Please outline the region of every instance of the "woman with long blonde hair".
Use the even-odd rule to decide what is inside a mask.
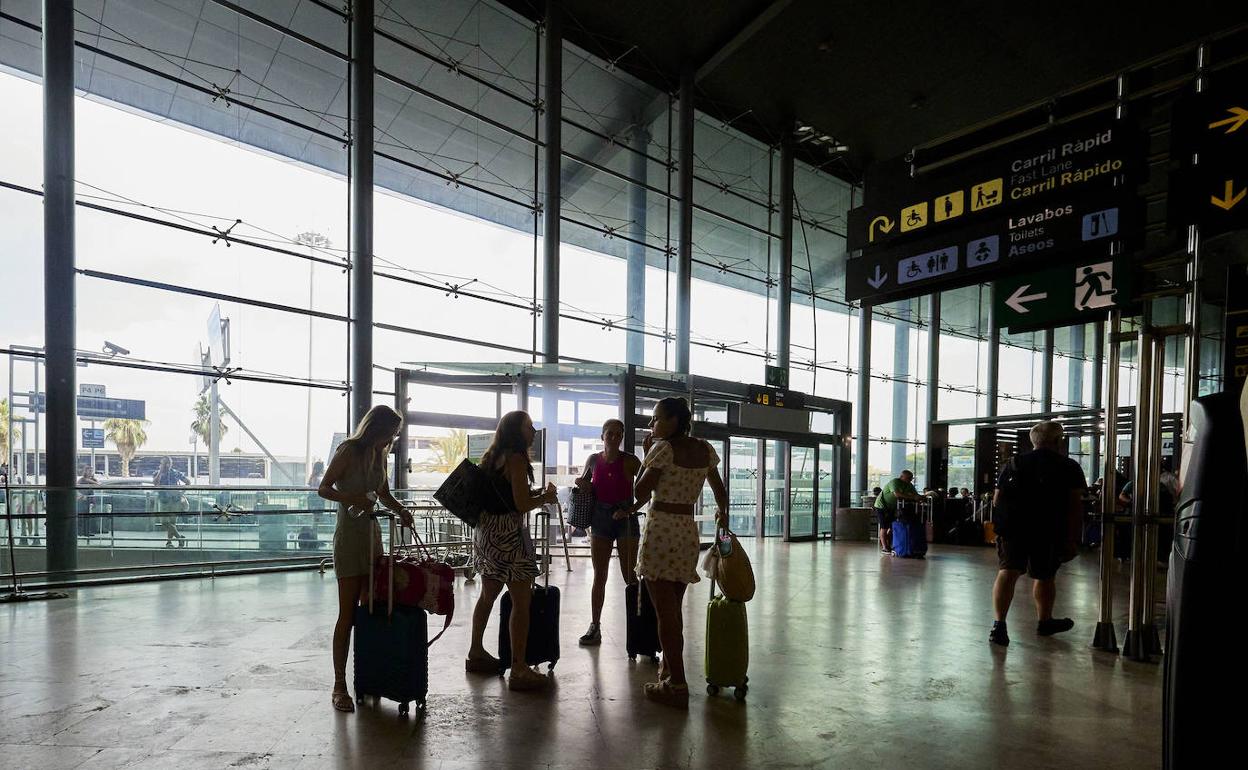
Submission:
[[[386,405],[378,405],[369,410],[352,435],[342,442],[320,482],[318,493],[322,498],[339,503],[333,545],[333,562],[338,585],[339,610],[333,637],[334,686],[332,692],[333,707],[341,711],[354,712],[354,703],[346,687],[345,672],[355,611],[365,587],[371,561],[381,552],[380,531],[370,514],[378,502],[399,515],[406,526],[414,525],[411,516],[392,495],[389,489],[386,470],[389,447],[401,435],[402,417]]]

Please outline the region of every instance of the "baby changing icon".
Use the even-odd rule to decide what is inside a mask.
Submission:
[[[1077,267],[1075,271],[1074,306],[1076,310],[1090,310],[1115,306],[1115,297],[1117,290],[1113,284],[1113,261]]]

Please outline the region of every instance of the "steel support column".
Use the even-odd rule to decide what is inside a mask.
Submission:
[[[947,452],[947,438],[939,445],[934,439],[932,424],[937,420],[939,412],[939,384],[941,297],[940,292],[934,292],[929,298],[927,361],[926,378],[927,390],[925,452],[926,462],[925,477],[927,486],[934,488],[945,486],[940,470],[942,454]]]
[[[792,143],[786,139],[780,143],[780,187],[779,196],[780,236],[779,295],[777,301],[776,364],[788,372],[790,364],[793,240],[793,203],[794,157]],[[812,305],[815,300],[812,296]]]
[[[350,403],[352,424],[358,424],[372,405],[373,329],[373,272],[374,113],[374,0],[352,0],[350,29],[352,53],[350,72],[351,97],[349,106],[351,127],[349,192],[350,200],[351,311],[351,363]]]
[[[854,476],[854,489],[859,494],[869,493],[868,459],[869,455],[870,374],[872,317],[873,313],[871,307],[862,307],[859,315],[857,400],[854,406],[854,454],[856,462]]]
[[[1092,644],[1093,649],[1115,653],[1119,652],[1113,620],[1114,528],[1113,518],[1117,507],[1116,474],[1117,420],[1119,388],[1121,344],[1116,338],[1120,325],[1120,312],[1112,311],[1107,329],[1104,324],[1098,324],[1098,351],[1103,351],[1108,336],[1108,373],[1104,413],[1105,458],[1101,496],[1101,533],[1099,575],[1100,590],[1098,619]],[[1100,399],[1099,382],[1095,398]]]
[[[1105,402],[1105,398],[1103,392],[1103,375],[1105,351],[1105,332],[1106,326],[1104,321],[1097,321],[1094,327],[1094,347],[1091,396],[1092,394],[1092,409],[1101,410]],[[1102,433],[1096,430],[1091,437],[1091,464],[1094,474],[1098,472],[1101,467]]]
[[[70,0],[43,0],[43,61],[44,319],[46,382],[46,513],[48,570],[55,577],[69,578],[77,566],[77,533],[75,496],[77,445],[75,346],[76,322],[75,275],[75,214],[74,3]]]
[[[1153,390],[1154,340],[1151,328],[1151,319],[1146,302],[1145,311],[1136,340],[1139,379],[1133,428],[1132,455],[1133,467],[1131,579],[1129,594],[1128,629],[1122,653],[1133,660],[1146,661],[1150,659],[1148,636],[1144,627],[1147,571],[1147,518],[1155,509],[1153,503],[1155,496],[1150,484],[1150,474],[1153,419],[1151,415]]]
[[[626,363],[642,367],[645,362],[646,277],[647,209],[647,192],[648,160],[645,154],[650,138],[645,126],[639,125],[633,131],[630,141],[633,151],[630,163],[630,177],[634,180],[629,189],[630,211],[630,241],[628,245],[626,290],[627,324]]]
[[[995,291],[990,284],[987,290],[988,330],[986,373],[986,402],[985,416],[994,417],[998,416],[999,400],[999,355],[1001,343],[1001,331],[995,309]]]
[[[562,51],[562,9],[560,0],[549,0],[546,4],[545,33],[543,44],[543,55],[545,63],[544,82],[544,107],[543,122],[546,147],[544,176],[543,217],[543,310],[542,317],[543,339],[543,360],[549,363],[559,362],[561,201]]]
[[[694,69],[688,66],[681,73],[678,110],[679,114],[678,150],[679,228],[677,269],[676,274],[675,368],[678,373],[690,373],[692,232],[694,177],[693,170],[694,114]]]
[[[1053,411],[1052,395],[1053,389],[1054,334],[1053,329],[1046,329],[1043,334],[1043,350],[1041,384],[1041,412],[1047,415]]]

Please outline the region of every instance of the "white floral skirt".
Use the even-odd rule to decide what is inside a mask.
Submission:
[[[692,584],[700,581],[696,570],[700,539],[696,523],[692,515],[673,514],[652,510],[647,515],[641,538],[636,573],[639,577],[650,580],[663,580]]]

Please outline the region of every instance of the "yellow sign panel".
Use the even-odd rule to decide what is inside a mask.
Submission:
[[[940,222],[960,216],[964,213],[964,193],[961,189],[939,197],[934,201],[933,222]]]
[[[869,242],[873,242],[876,235],[877,224],[879,230],[884,233],[890,232],[895,223],[885,215],[881,215],[876,217],[869,225]]]
[[[971,211],[977,211],[1001,204],[1003,197],[1003,178],[997,178],[976,185],[971,188]]]
[[[914,230],[925,226],[928,222],[928,212],[927,201],[902,209],[899,229],[903,232]]]

